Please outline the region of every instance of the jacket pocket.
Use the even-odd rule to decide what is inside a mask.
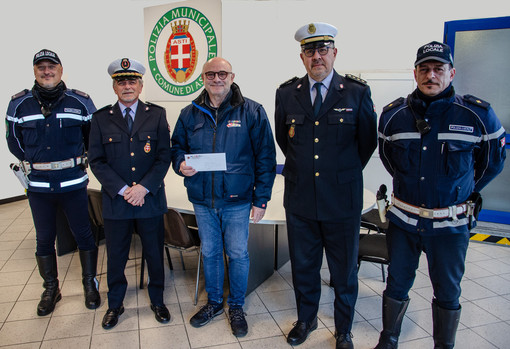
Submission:
[[[229,202],[246,200],[251,198],[254,187],[253,176],[249,174],[235,173],[224,173],[224,200]]]
[[[83,142],[83,136],[81,127],[83,121],[70,118],[61,118],[60,121],[63,129],[64,135],[64,142],[69,145],[73,144],[77,144]]]
[[[287,135],[290,142],[294,144],[303,144],[305,136],[304,133],[304,126],[305,114],[291,114],[287,115],[286,122],[288,132]]]
[[[331,113],[327,115],[328,129],[328,143],[331,144],[341,145],[344,144],[350,144],[355,141],[356,129],[356,118],[352,111],[351,112],[335,113]]]
[[[103,141],[102,139],[103,147],[104,147],[107,158],[108,159],[113,159],[118,158],[121,156],[122,152],[122,143],[121,145],[122,136],[119,132],[114,134],[108,134],[103,136]]]
[[[449,176],[456,173],[460,175],[466,172],[472,166],[473,158],[473,154],[474,144],[460,141],[447,141],[442,150],[446,151],[446,156],[444,157],[445,165],[445,174]]]
[[[35,121],[25,122],[21,124],[22,130],[23,139],[23,143],[28,146],[32,146],[38,144],[39,137],[38,136],[37,121],[33,120]]]
[[[191,202],[203,201],[205,197],[204,194],[204,180],[203,173],[199,172],[194,175],[190,177],[184,177],[184,184],[187,190],[188,196]]]

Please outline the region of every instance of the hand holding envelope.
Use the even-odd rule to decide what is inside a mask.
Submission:
[[[226,153],[203,153],[201,154],[186,154],[185,157],[186,166],[191,167],[198,172],[207,171],[226,171]]]

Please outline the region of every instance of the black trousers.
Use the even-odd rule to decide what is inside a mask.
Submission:
[[[360,216],[350,217],[338,222],[327,222],[311,220],[287,212],[286,215],[290,257],[292,268],[292,274],[299,321],[311,322],[317,315],[321,291],[321,278],[320,273],[323,257],[323,250],[325,250],[328,264],[335,293],[334,312],[336,331],[342,335],[351,331],[358,291],[357,264],[359,241]]]
[[[41,256],[45,256],[55,254],[55,243],[57,227],[57,209],[61,207],[68,221],[72,233],[80,250],[87,251],[96,249],[95,239],[92,233],[89,220],[87,190],[85,187],[77,190],[60,193],[44,193],[28,191],[28,197],[36,231],[36,255]]]
[[[142,244],[145,259],[146,259],[149,278],[148,287],[148,291],[151,303],[157,306],[163,305],[164,277],[163,252],[164,246],[164,234],[163,215],[150,218],[120,220],[104,219],[104,225],[108,260],[107,264],[108,298],[109,308],[119,308],[123,303],[127,287],[127,280],[124,273],[125,268],[129,255],[133,229],[139,234]]]

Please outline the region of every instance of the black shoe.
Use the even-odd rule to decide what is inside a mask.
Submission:
[[[248,325],[245,318],[245,314],[242,308],[229,308],[229,320],[231,327],[233,335],[237,337],[243,337],[247,334],[248,330]]]
[[[352,335],[349,333],[345,334],[337,334],[336,337],[336,349],[352,349],[354,348],[352,340]]]
[[[190,320],[190,324],[194,327],[198,328],[203,326],[210,322],[213,318],[222,314],[223,312],[223,304],[216,304],[206,303]]]
[[[103,318],[102,323],[102,327],[105,329],[110,329],[114,327],[118,323],[118,319],[120,315],[124,313],[124,308],[125,307],[121,306],[118,308],[109,308]]]
[[[151,310],[155,313],[155,317],[158,322],[162,323],[166,323],[170,321],[171,316],[169,312],[169,311],[165,305],[157,306],[151,304]]]
[[[318,324],[317,323],[317,317],[311,322],[307,323],[302,321],[297,321],[294,325],[293,329],[289,333],[287,337],[287,342],[291,345],[298,345],[304,342],[307,338],[310,333],[317,328]]]

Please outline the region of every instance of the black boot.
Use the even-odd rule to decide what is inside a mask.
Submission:
[[[56,254],[45,256],[36,256],[39,272],[44,281],[42,286],[46,289],[42,294],[37,309],[37,314],[40,316],[44,316],[50,314],[54,309],[56,304],[61,298],[59,286]]]
[[[79,252],[82,269],[82,281],[84,289],[85,300],[85,304],[88,309],[95,309],[99,307],[101,302],[100,297],[97,287],[96,273],[97,267],[97,261],[98,251],[96,248],[95,250],[85,251],[80,250]]]
[[[383,294],[383,307],[382,311],[383,315],[383,330],[380,335],[379,341],[375,349],[394,349],[398,348],[398,341],[401,330],[402,322],[410,300],[398,301]]]
[[[460,305],[458,310],[451,310],[439,307],[433,300],[432,306],[433,318],[433,327],[434,349],[450,349],[454,348],[456,333],[460,318],[461,309]]]

